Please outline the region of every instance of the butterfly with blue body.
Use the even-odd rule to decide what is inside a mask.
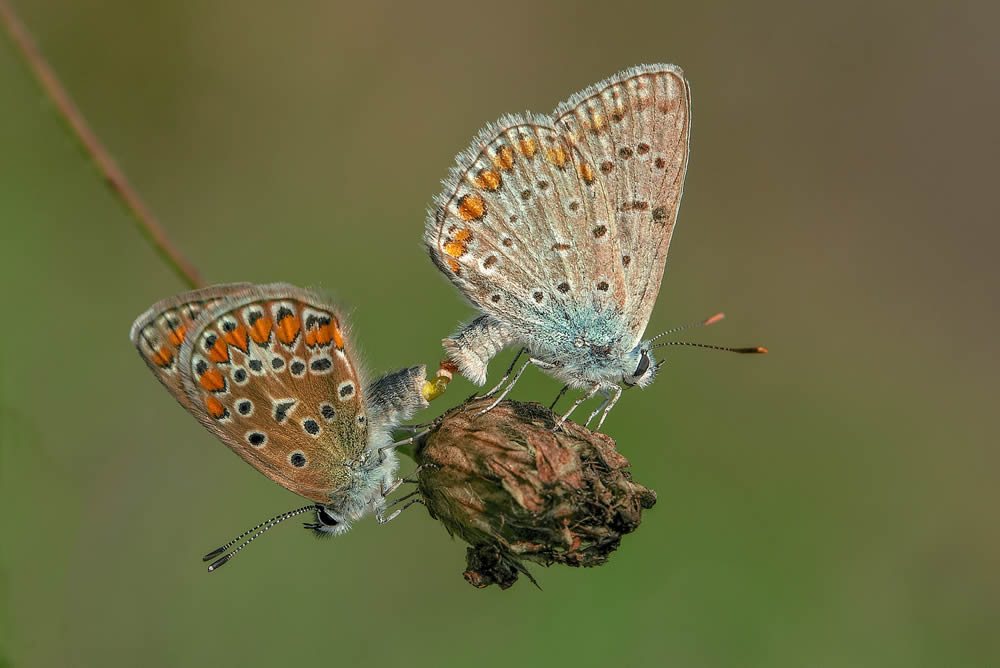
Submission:
[[[649,385],[659,368],[651,352],[653,339],[642,340],[658,292],[682,193],[688,160],[691,118],[690,88],[680,68],[670,64],[637,66],[575,94],[549,115],[510,115],[485,128],[461,154],[428,216],[424,242],[434,263],[483,314],[443,343],[448,357],[468,379],[481,386],[486,381],[488,361],[509,345],[520,345],[530,356],[499,397],[508,393],[528,364],[534,364],[573,388],[587,391],[559,421],[565,420],[580,403],[600,392],[606,399],[587,422],[603,409],[598,430],[625,387]]]

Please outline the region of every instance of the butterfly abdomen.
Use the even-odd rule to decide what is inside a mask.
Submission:
[[[486,382],[488,361],[507,346],[516,341],[517,337],[512,327],[500,322],[491,316],[485,315],[476,319],[455,335],[441,341],[449,359],[457,365],[461,374],[474,383],[481,386]]]

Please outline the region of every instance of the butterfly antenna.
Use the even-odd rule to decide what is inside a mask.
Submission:
[[[714,345],[686,342],[682,342],[670,341],[650,346],[651,349],[667,346],[682,346],[697,347],[709,349],[726,351],[747,354],[759,353],[763,354],[768,352],[767,348],[761,346],[751,347],[726,347]]]
[[[241,550],[266,531],[276,525],[286,520],[309,511],[316,511],[320,506],[313,504],[280,514],[244,532],[226,544],[207,554],[203,557],[203,561],[208,561],[225,553],[234,545],[252,533],[253,535],[233,550],[215,561],[209,566],[208,571],[212,572],[223,565],[231,559]]]
[[[726,316],[720,312],[706,319],[696,322],[671,328],[653,337],[649,340],[650,343],[663,336],[691,328],[707,326],[720,321]]]

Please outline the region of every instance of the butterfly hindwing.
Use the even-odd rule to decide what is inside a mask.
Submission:
[[[595,164],[605,186],[609,191],[620,255],[613,261],[622,267],[628,288],[626,311],[633,344],[638,343],[647,324],[659,290],[673,229],[681,199],[689,152],[690,126],[690,89],[681,69],[671,65],[639,66],[587,88],[559,106],[555,113],[557,126],[566,128],[574,143]]]
[[[134,321],[129,338],[153,373],[181,405],[190,410],[190,404],[183,388],[180,360],[180,351],[196,320],[207,310],[212,308],[228,295],[235,294],[249,287],[248,282],[210,287],[193,291],[159,301]]]
[[[229,296],[199,318],[181,350],[179,362],[184,380],[184,392],[192,413],[221,440],[255,468],[288,489],[307,498],[325,503],[349,481],[346,467],[359,458],[368,446],[368,427],[359,375],[352,364],[346,330],[334,308],[317,296],[291,285],[276,284],[264,286],[249,286]]]

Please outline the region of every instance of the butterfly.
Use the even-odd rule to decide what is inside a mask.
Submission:
[[[251,533],[253,537],[209,566],[214,571],[256,537],[280,521],[311,511],[316,521],[305,526],[322,535],[339,535],[349,530],[351,523],[372,512],[381,524],[394,518],[401,509],[386,517],[385,497],[404,481],[396,478],[398,463],[393,448],[414,439],[392,443],[391,430],[428,405],[423,392],[425,367],[411,366],[368,383],[357,362],[346,323],[334,306],[313,293],[289,284],[258,285],[239,283],[200,289],[159,301],[135,320],[129,336],[145,363],[173,397],[230,449],[268,478],[314,503],[264,522],[205,557],[206,561],[220,555]]]
[[[688,160],[691,120],[691,89],[681,70],[672,64],[639,65],[576,93],[549,115],[508,115],[483,129],[457,161],[428,214],[424,242],[433,262],[483,314],[443,342],[447,356],[463,375],[478,385],[485,384],[488,362],[509,344],[523,346],[502,381],[487,396],[494,394],[506,382],[522,352],[530,354],[493,406],[508,393],[530,363],[566,383],[557,400],[570,387],[587,391],[557,423],[557,428],[584,401],[601,392],[605,399],[585,424],[603,410],[598,430],[626,387],[650,385],[659,367],[651,350],[664,345],[707,345],[676,342],[652,343],[662,335],[642,340],[658,292],[682,193]],[[738,352],[764,352],[763,348],[721,348]],[[721,318],[720,314],[697,324],[709,324]]]

